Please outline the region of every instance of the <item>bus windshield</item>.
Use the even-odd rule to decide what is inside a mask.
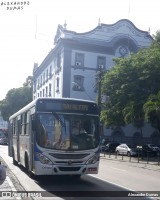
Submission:
[[[72,150],[74,151],[79,150],[83,150],[92,149],[97,147],[99,143],[98,116],[86,115],[79,114],[55,113],[40,113],[37,115],[36,124],[36,140],[38,145],[42,147],[47,148],[58,150]]]

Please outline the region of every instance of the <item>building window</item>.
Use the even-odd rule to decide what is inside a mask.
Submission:
[[[42,84],[42,76],[41,74],[40,86],[41,88]]]
[[[61,57],[59,53],[57,56],[57,68],[60,68],[61,61]]]
[[[60,81],[58,77],[56,80],[56,92],[59,92],[59,81]]]
[[[40,88],[40,79],[38,78],[37,90],[38,89]]]
[[[97,67],[98,71],[100,67],[102,67],[100,68],[105,70],[106,66],[106,57],[102,56],[98,56],[97,59]]]
[[[43,88],[43,97],[45,97],[45,90]]]
[[[47,68],[46,75],[46,80],[47,82],[49,77],[48,70]]]
[[[50,65],[49,72],[49,80],[52,76],[52,65]]]
[[[33,84],[33,91],[35,94],[36,90],[36,81],[34,81]]]
[[[53,96],[51,94],[52,87],[52,84],[49,84],[49,97]]]
[[[45,71],[43,74],[43,86],[45,83]]]
[[[80,75],[75,75],[74,77],[73,88],[72,89],[76,91],[84,91],[84,77]]]
[[[46,86],[46,90],[45,97],[48,97],[48,86]]]
[[[84,67],[84,54],[80,53],[76,53],[75,56],[75,65],[77,68],[80,67]]]
[[[56,75],[57,73],[58,75],[61,70],[61,57],[59,53],[57,56],[57,65],[55,71]]]

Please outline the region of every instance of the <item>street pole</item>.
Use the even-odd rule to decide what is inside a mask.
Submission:
[[[99,74],[98,80],[99,78],[98,83],[98,100],[99,112],[101,112],[101,86],[102,86],[101,82],[102,74],[103,67],[101,64],[99,67],[99,72],[98,76]]]
[[[101,82],[102,74],[103,66],[101,65],[99,66],[98,81],[98,101],[99,113],[100,116],[101,112],[101,99],[102,101],[101,94],[101,89],[102,83]],[[103,136],[103,123],[101,123],[100,128],[100,135]]]

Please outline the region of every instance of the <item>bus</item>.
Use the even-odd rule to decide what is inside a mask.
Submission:
[[[99,124],[99,110],[97,104],[92,101],[81,100],[69,98],[38,98],[27,105],[9,118],[9,138],[8,136],[9,144],[9,154],[13,159],[13,164],[19,164],[25,167],[29,176],[36,175],[72,175],[78,177],[85,174],[97,174],[98,172],[100,155],[99,140],[100,136],[99,131],[100,131]]]

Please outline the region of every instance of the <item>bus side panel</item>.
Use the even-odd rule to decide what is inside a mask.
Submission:
[[[13,159],[17,161],[18,163],[18,156],[17,151],[18,153],[17,149],[18,151],[17,142],[17,137],[15,134],[13,137],[13,142],[12,151],[12,155]]]
[[[29,145],[30,146],[29,142],[29,138],[28,135],[21,135],[20,138],[20,160],[21,166],[22,164],[25,168],[26,166],[26,162],[25,164],[26,159],[30,158],[29,157],[29,147],[30,149]]]
[[[8,133],[8,154],[11,158],[12,156],[13,152],[12,154],[13,141],[13,137],[12,132],[11,125],[9,122]]]

